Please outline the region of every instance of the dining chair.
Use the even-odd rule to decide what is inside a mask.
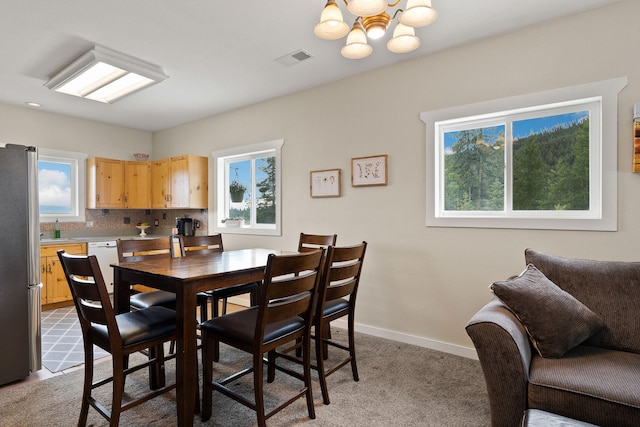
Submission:
[[[354,381],[359,381],[356,359],[354,326],[356,298],[366,250],[367,242],[363,241],[360,245],[345,247],[329,247],[326,260],[317,308],[314,317],[314,334],[317,368],[324,404],[330,403],[326,380],[326,377],[350,362]],[[348,337],[348,342],[347,346],[333,340],[327,332],[331,322],[347,315]],[[329,346],[348,352],[347,356],[338,363],[325,370],[324,362],[328,357],[328,350]]]
[[[266,426],[266,419],[305,395],[308,414],[311,419],[315,418],[311,379],[310,350],[310,331],[314,305],[320,281],[321,265],[324,255],[323,249],[311,252],[282,255],[269,254],[263,282],[258,289],[258,305],[247,309],[211,319],[201,324],[201,329],[203,336],[203,395],[202,420],[206,421],[211,417],[212,407],[212,392],[216,390],[255,411],[259,427]],[[267,412],[265,408],[263,396],[263,354],[273,352],[278,347],[295,342],[301,339],[302,353],[302,372],[289,368],[275,365],[275,358],[271,359],[273,363],[273,369],[277,369],[303,382],[304,387],[293,396]],[[212,340],[223,342],[253,355],[252,365],[223,379],[213,381],[213,354]],[[254,400],[244,397],[242,393],[229,387],[230,383],[239,386],[238,379],[253,372]]]
[[[171,254],[172,237],[163,237],[165,238],[143,239],[117,239],[116,242],[119,262],[136,262],[160,257],[169,258]],[[160,290],[148,290],[150,291],[136,292],[130,296],[130,304],[132,308],[137,310],[147,308],[153,306],[161,306],[175,310],[176,304],[176,297],[174,293]]]
[[[325,235],[307,234],[301,232],[299,238],[298,248],[298,252],[302,252],[314,250],[320,248],[325,248],[325,249],[329,246],[335,246],[337,238],[337,234],[329,235]]]
[[[326,378],[350,362],[354,381],[359,381],[356,359],[354,325],[356,297],[366,250],[367,241],[357,245],[344,247],[330,246],[327,251],[313,323],[314,332],[312,336],[315,344],[316,360],[316,365],[312,365],[312,369],[317,370],[324,404],[330,403]],[[347,315],[348,334],[348,345],[334,341],[327,332],[331,322]],[[340,349],[347,352],[347,356],[333,363],[329,368],[325,368],[325,362],[328,358],[328,346]],[[296,362],[300,362],[300,358],[289,355],[290,348],[272,355]],[[271,370],[268,377],[273,378],[275,371]]]
[[[172,256],[173,252],[173,237],[169,237],[149,239],[117,239],[116,242],[119,262],[135,262],[152,259],[160,257],[168,258]],[[176,306],[176,295],[171,292],[160,290],[149,290],[151,291],[135,292],[130,297],[130,305],[133,309],[138,310],[154,306],[161,306],[175,310]],[[198,295],[197,300],[201,317],[207,313],[207,309],[208,299],[206,295]]]
[[[204,292],[211,298],[212,306],[212,316],[216,317],[227,314],[228,298],[249,293],[250,295],[250,305],[254,306],[256,302],[258,283],[248,283],[239,285]],[[224,247],[221,233],[212,235],[194,236],[179,236],[180,249],[182,256],[188,256],[196,254],[200,254],[215,253],[224,251]],[[220,300],[222,303],[222,309],[220,310],[219,306]],[[207,317],[201,319],[202,321],[207,320]]]
[[[119,314],[115,314],[96,256],[68,255],[61,249],[57,253],[73,297],[74,304],[78,315],[83,337],[85,370],[81,410],[77,426],[86,426],[89,408],[93,407],[98,413],[108,420],[111,426],[117,426],[122,412],[127,410],[175,388],[177,384],[166,385],[164,375],[165,361],[163,343],[176,339],[176,316],[174,311],[164,307],[157,306]],[[158,376],[158,382],[153,384],[150,392],[123,403],[126,376],[145,367],[152,369]],[[95,344],[112,355],[112,376],[93,383],[94,367],[93,350]],[[112,382],[111,409],[98,402],[92,390]],[[149,359],[142,363],[130,367],[128,355],[148,348]]]

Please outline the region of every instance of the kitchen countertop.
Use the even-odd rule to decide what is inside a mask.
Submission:
[[[55,239],[53,238],[44,238],[40,239],[41,246],[47,245],[62,244],[70,244],[83,242],[87,243],[91,242],[95,242],[114,241],[118,239],[127,240],[141,240],[152,239],[166,236],[156,236],[148,235],[144,237],[137,235],[134,236],[128,235],[124,236],[105,236],[99,237],[95,236],[87,237],[64,237]]]
[[[147,231],[147,235],[144,237],[139,236],[140,230],[134,229],[130,231],[125,229],[117,230],[85,230],[63,231],[63,237],[56,239],[49,237],[42,237],[40,240],[41,245],[62,244],[66,244],[82,242],[95,242],[114,241],[118,239],[129,240],[150,239],[168,237],[172,232],[172,228],[157,227],[153,227]],[[149,233],[152,228],[153,232]]]

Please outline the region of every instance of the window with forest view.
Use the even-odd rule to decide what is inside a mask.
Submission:
[[[617,230],[617,94],[627,83],[626,77],[588,84],[422,113],[421,117],[427,126],[427,226],[594,230]]]
[[[452,129],[443,132],[444,153],[444,199],[445,211],[557,211],[561,210],[586,211],[590,209],[589,157],[590,147],[590,110],[580,110],[567,113],[550,115],[542,109],[542,115],[520,119],[518,115],[504,117],[500,124],[458,130],[455,124]],[[507,196],[505,181],[512,183],[511,199]]]
[[[214,152],[216,167],[216,229],[220,231],[245,234],[280,234],[280,152],[282,140]]]

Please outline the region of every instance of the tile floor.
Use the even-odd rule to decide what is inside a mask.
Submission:
[[[53,372],[57,372],[68,369],[74,366],[81,365],[84,361],[84,352],[82,336],[77,314],[74,306],[70,306],[42,312],[42,358],[44,367]],[[94,345],[94,359],[105,357],[108,353]]]

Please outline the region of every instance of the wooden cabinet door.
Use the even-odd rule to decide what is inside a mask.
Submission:
[[[172,157],[170,162],[171,176],[171,192],[170,203],[171,207],[189,207],[189,164],[187,156],[180,156],[176,157]]]
[[[165,159],[157,160],[151,162],[151,208],[166,208],[170,207],[169,201],[171,192],[171,180],[170,159]]]
[[[47,303],[52,304],[50,303],[62,302],[72,300],[72,295],[59,259],[56,257],[47,257]]]
[[[149,162],[143,161],[126,161],[124,164],[124,198],[125,208],[129,208],[148,209],[151,205],[151,166]]]
[[[79,243],[75,244],[61,244],[45,245],[41,246],[40,258],[41,270],[41,280],[43,285],[41,301],[43,305],[72,301],[73,298],[62,267],[57,255],[57,250],[64,249],[68,254],[86,255],[87,251],[86,243]]]
[[[104,209],[113,208],[124,208],[124,170],[123,161],[119,160],[102,158],[91,158],[87,160],[87,208],[100,208]]]
[[[206,157],[191,155],[185,155],[171,158],[171,207],[194,208],[206,209],[208,206],[208,160]]]

